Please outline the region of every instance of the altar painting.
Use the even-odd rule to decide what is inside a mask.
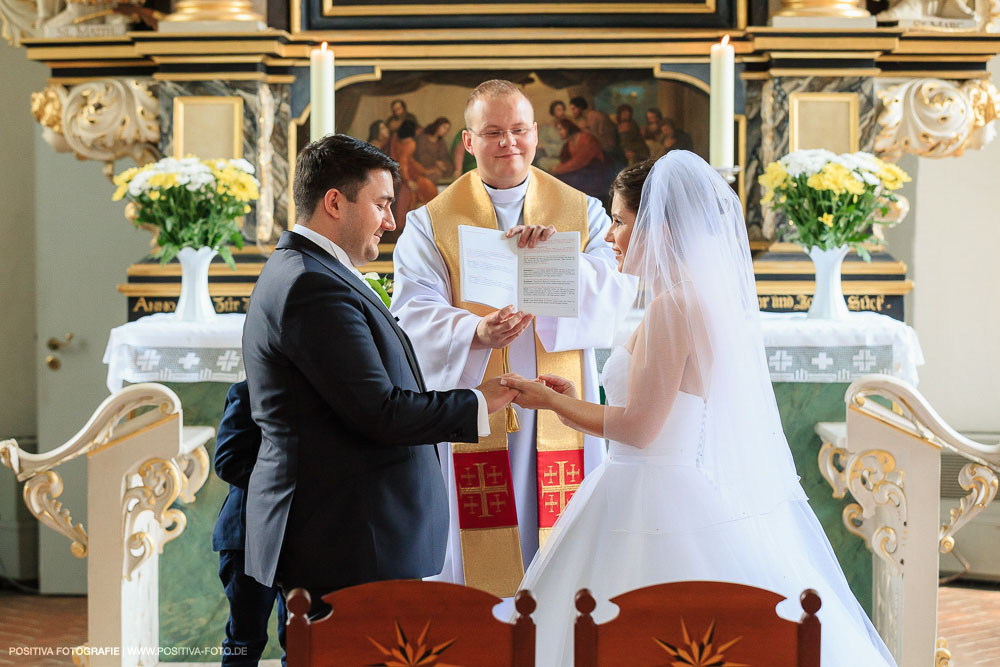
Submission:
[[[475,159],[464,150],[461,137],[466,99],[475,85],[490,78],[509,78],[520,85],[534,107],[539,139],[534,165],[608,205],[610,183],[621,168],[675,149],[691,150],[708,158],[708,94],[690,82],[653,78],[647,70],[557,70],[527,73],[495,72],[385,73],[380,81],[353,84],[336,92],[336,127],[341,131],[374,144],[399,162],[402,176],[394,212],[400,232],[407,212],[427,203],[463,173],[475,168]]]

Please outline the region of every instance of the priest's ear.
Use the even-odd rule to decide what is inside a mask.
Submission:
[[[474,156],[476,156],[472,148],[472,140],[473,136],[471,131],[467,129],[462,129],[462,142],[466,152]]]

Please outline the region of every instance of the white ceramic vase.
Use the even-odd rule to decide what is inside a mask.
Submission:
[[[809,255],[813,262],[815,270],[815,293],[807,314],[807,318],[824,319],[843,319],[848,316],[849,311],[844,298],[841,280],[842,263],[849,250],[848,246],[843,246],[826,250],[814,246],[809,249]]]
[[[209,266],[218,251],[206,246],[197,249],[188,247],[181,249],[177,256],[182,268],[181,291],[175,314],[176,319],[186,322],[205,322],[216,318],[216,312],[209,294],[208,283],[208,276]]]

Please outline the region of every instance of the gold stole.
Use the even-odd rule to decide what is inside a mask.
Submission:
[[[508,421],[503,410],[490,416],[491,435],[475,444],[452,443],[465,583],[505,598],[514,595],[524,573],[507,445]],[[584,477],[583,434],[563,425],[552,411],[537,412],[537,483],[539,518],[539,543],[543,544],[555,522]],[[436,244],[448,269],[452,288],[452,303],[481,317],[493,311],[487,306],[462,301],[458,233],[459,224],[494,229],[499,227],[493,204],[476,170],[462,176],[427,205]],[[580,231],[582,252],[589,240],[586,196],[542,171],[532,168],[522,216],[526,225],[553,225],[560,231]],[[582,388],[583,364],[582,350],[547,353],[535,335],[537,373],[561,375]],[[506,372],[506,348],[491,351],[484,378],[492,378]]]

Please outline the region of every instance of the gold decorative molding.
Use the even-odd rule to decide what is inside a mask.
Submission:
[[[63,491],[62,477],[54,471],[48,470],[33,477],[26,482],[23,489],[23,497],[28,510],[40,522],[71,540],[71,553],[78,558],[83,558],[87,555],[88,537],[85,529],[81,523],[74,524],[69,511],[56,499]]]
[[[961,82],[933,78],[903,81],[889,85],[877,93],[884,106],[878,120],[881,130],[875,141],[876,153],[891,160],[895,160],[904,153],[912,153],[924,157],[936,158],[961,156],[967,148],[978,149],[991,142],[996,133],[993,124],[1000,115],[1000,93],[989,79],[980,79]]]
[[[252,4],[249,0],[178,0],[174,7],[174,11],[163,19],[162,23],[219,22],[231,22],[252,24],[265,23],[264,17],[254,11]]]
[[[119,284],[116,289],[122,294],[128,297],[179,297],[181,287],[179,282],[175,283],[133,283]],[[209,283],[209,292],[211,296],[250,296],[254,287],[254,283]]]
[[[129,157],[141,165],[151,161],[158,155],[157,144],[159,137],[158,104],[147,83],[133,79],[101,79],[88,81],[68,87],[51,83],[45,90],[31,96],[31,113],[44,129],[43,138],[59,152],[73,152],[78,158],[101,161],[108,167],[117,159]]]
[[[774,16],[791,17],[815,17],[838,18],[862,18],[871,16],[864,7],[864,3],[857,0],[782,0],[782,9]]]
[[[941,553],[948,553],[952,551],[955,545],[955,534],[972,519],[984,510],[995,499],[1000,482],[996,473],[988,467],[971,461],[965,465],[959,473],[958,480],[961,487],[970,492],[962,498],[958,507],[951,509],[949,523],[942,525],[939,534],[939,548]]]
[[[864,295],[869,294],[892,295],[904,295],[912,291],[914,284],[912,280],[870,281],[848,280],[843,282],[843,291],[845,295]],[[769,281],[767,282],[758,282],[756,287],[758,295],[815,294],[815,281]]]
[[[322,14],[329,17],[446,15],[463,14],[479,15],[502,14],[606,14],[713,13],[716,8],[716,0],[706,0],[702,2],[677,3],[647,2],[615,3],[611,5],[600,3],[563,2],[558,3],[542,2],[501,2],[452,4],[448,3],[422,4],[405,3],[399,4],[348,4],[333,0],[323,0]]]
[[[160,458],[151,458],[139,464],[137,473],[142,483],[127,488],[122,499],[122,510],[123,578],[130,581],[135,570],[153,555],[155,549],[157,553],[162,553],[163,546],[180,535],[186,526],[186,518],[182,511],[168,508],[178,497],[182,489],[182,476],[175,462]],[[147,531],[135,529],[139,517],[147,511],[152,513],[153,519],[162,530],[162,535],[151,534]]]

